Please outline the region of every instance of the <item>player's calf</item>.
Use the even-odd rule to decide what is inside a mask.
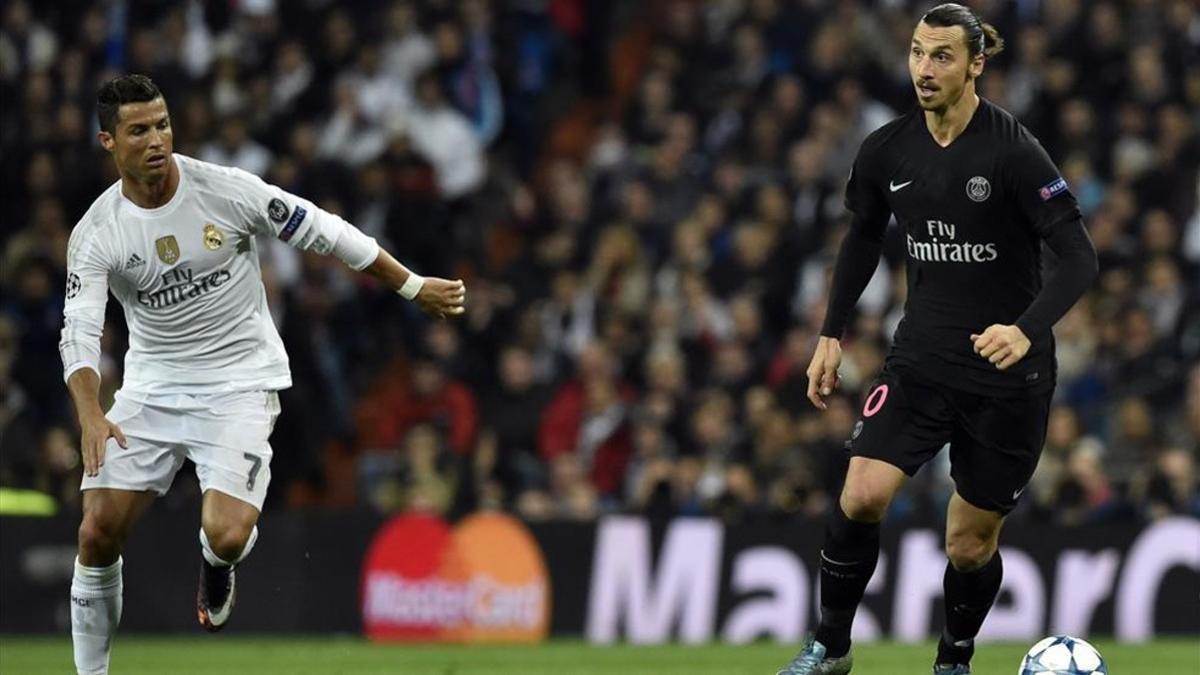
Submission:
[[[123,583],[121,551],[132,525],[154,499],[152,491],[96,488],[83,491],[83,516],[78,533],[79,555],[75,563],[70,590],[72,639],[77,672],[86,675],[100,675],[107,673],[112,642],[121,618],[123,599]]]
[[[111,642],[119,623],[122,610],[123,592],[122,561],[119,557],[109,565],[97,567],[87,566],[76,559],[70,592],[72,637],[75,663],[77,672],[84,675],[102,675],[108,672]]]
[[[879,555],[880,522],[892,498],[904,481],[904,474],[900,469],[880,461],[853,457],[839,501],[828,520],[820,563],[821,619],[815,634],[815,642],[821,645],[826,658],[838,659],[849,654],[851,628],[856,611],[876,567]]]
[[[821,621],[814,638],[832,659],[848,655],[850,645],[850,631],[856,611],[878,561],[880,542],[880,526],[878,522],[862,522],[851,519],[840,506],[834,508],[827,524],[825,539],[820,561]]]
[[[962,569],[952,560],[947,563],[944,578],[946,624],[938,646],[936,664],[968,666],[974,654],[974,641],[999,592],[1003,574],[1002,558],[998,550],[993,549],[990,557],[984,564],[968,570]]]

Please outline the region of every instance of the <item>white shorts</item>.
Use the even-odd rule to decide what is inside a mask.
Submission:
[[[122,448],[113,437],[108,440],[103,466],[96,477],[83,476],[81,489],[108,488],[136,491],[154,491],[160,496],[166,493],[185,458],[193,461],[202,492],[213,489],[247,502],[261,511],[270,479],[271,447],[268,440],[280,410],[277,391],[261,391],[194,395],[180,394],[158,395],[126,394],[118,391],[113,406],[105,416],[122,430],[129,448]]]

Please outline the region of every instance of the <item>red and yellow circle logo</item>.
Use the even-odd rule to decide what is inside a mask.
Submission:
[[[466,518],[453,529],[434,515],[404,515],[391,520],[376,535],[366,554],[362,587],[362,607],[365,632],[369,638],[378,640],[534,642],[546,638],[549,626],[550,600],[549,579],[540,547],[520,521],[499,513],[481,513]]]

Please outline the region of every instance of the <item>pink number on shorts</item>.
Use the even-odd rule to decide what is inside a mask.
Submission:
[[[877,413],[882,407],[886,400],[888,395],[889,389],[887,384],[879,384],[871,393],[867,398],[863,410],[863,417],[870,417]]]

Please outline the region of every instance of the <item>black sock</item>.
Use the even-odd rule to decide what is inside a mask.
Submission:
[[[879,536],[880,524],[852,521],[840,507],[836,506],[827,526],[820,567],[821,621],[814,638],[827,648],[827,657],[841,657],[849,651],[851,628],[855,613],[877,564],[880,546]]]
[[[998,594],[1003,574],[1003,564],[998,550],[985,565],[975,570],[964,572],[956,569],[948,561],[944,577],[946,624],[938,648],[937,664],[969,664],[974,652],[974,639],[978,633]]]

